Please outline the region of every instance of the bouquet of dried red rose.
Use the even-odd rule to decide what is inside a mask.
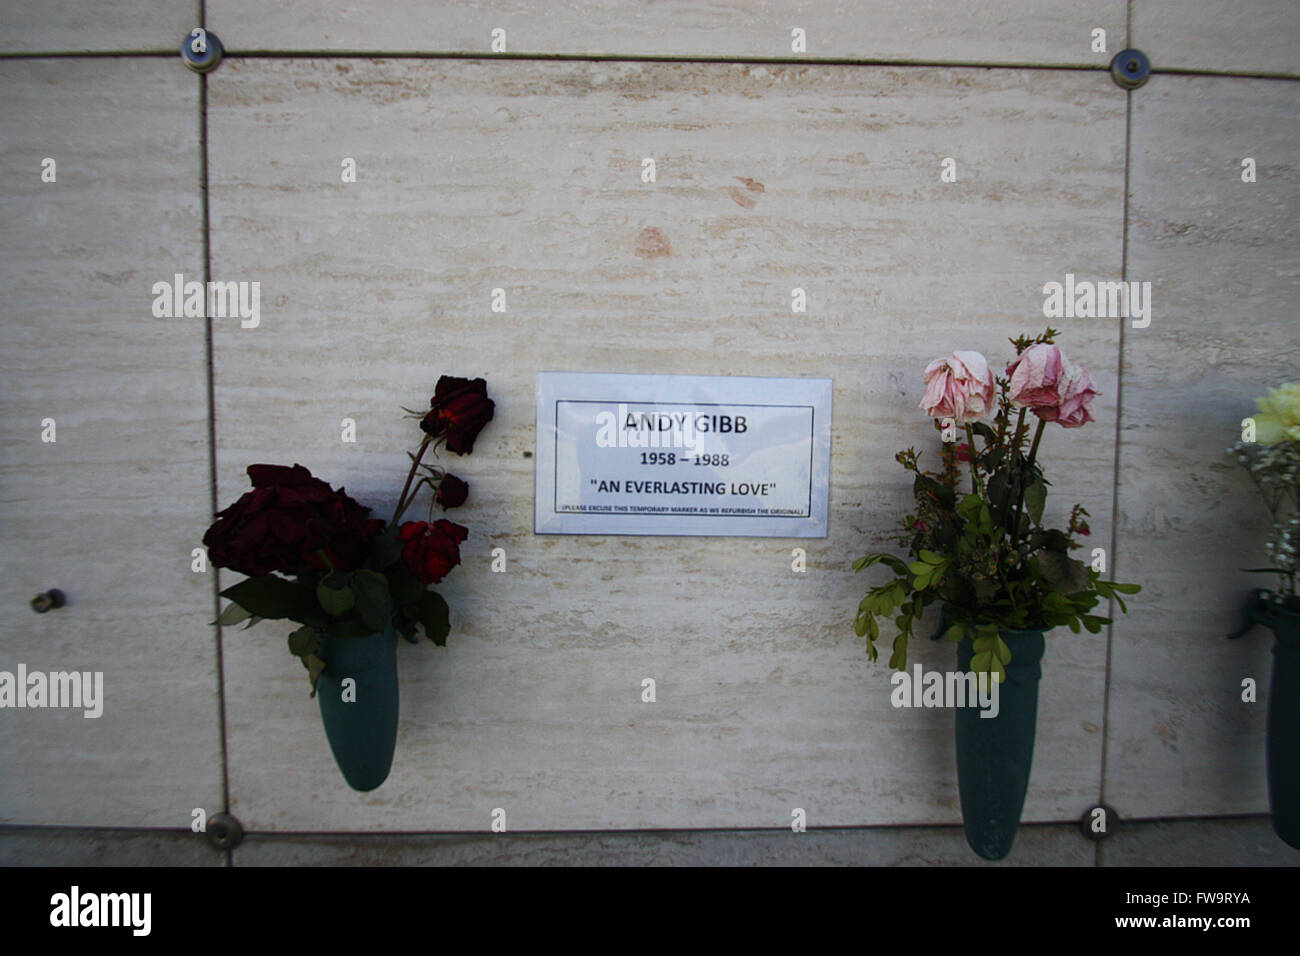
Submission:
[[[396,735],[396,634],[414,643],[420,630],[437,645],[445,645],[450,626],[447,602],[428,586],[439,583],[461,561],[459,549],[469,529],[444,518],[433,519],[435,503],[445,510],[465,503],[469,488],[463,479],[423,462],[426,452],[440,444],[460,455],[469,454],[480,431],[493,417],[494,403],[487,395],[486,380],[441,376],[420,426],[425,435],[415,454],[390,522],[376,519],[341,488],[335,490],[300,465],[255,464],[246,470],[254,488],[218,514],[202,540],[214,565],[249,576],[219,593],[231,602],[218,617],[219,625],[252,624],[264,619],[288,619],[301,625],[288,638],[290,651],[302,660],[320,704],[333,751],[350,784],[359,789],[373,789],[387,776],[393,747],[383,756],[384,741]],[[424,485],[431,489],[428,520],[398,523]]]

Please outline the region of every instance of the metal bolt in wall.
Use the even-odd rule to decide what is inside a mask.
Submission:
[[[218,66],[223,56],[223,48],[216,35],[202,28],[196,27],[185,39],[181,46],[181,57],[188,68],[195,72],[202,73],[210,72]]]
[[[1085,812],[1080,821],[1080,827],[1084,836],[1093,841],[1101,841],[1112,835],[1120,822],[1119,815],[1112,806],[1103,803],[1097,805]]]
[[[1146,55],[1136,49],[1125,49],[1116,54],[1110,65],[1110,72],[1115,83],[1125,89],[1137,89],[1146,83],[1151,71],[1150,63]]]
[[[56,588],[39,594],[32,598],[30,605],[36,613],[45,613],[50,610],[63,607],[66,603],[66,597],[62,591]]]
[[[242,841],[243,835],[242,825],[235,816],[225,813],[216,813],[209,818],[206,825],[205,834],[207,840],[212,847],[219,850],[228,850],[236,848]]]

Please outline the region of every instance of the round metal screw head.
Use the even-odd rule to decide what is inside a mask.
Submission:
[[[66,597],[62,591],[56,588],[37,595],[29,602],[32,609],[38,613],[45,613],[50,610],[59,608],[64,606],[66,602]]]
[[[216,35],[202,28],[195,28],[182,42],[180,50],[181,57],[188,68],[195,72],[206,73],[216,68],[221,61],[224,49]]]
[[[226,813],[217,813],[209,817],[206,826],[205,835],[210,845],[219,850],[227,850],[234,849],[242,842],[243,834],[242,826],[236,818]]]
[[[1084,836],[1093,841],[1099,842],[1112,835],[1120,823],[1120,818],[1114,808],[1109,805],[1102,803],[1091,808],[1084,813],[1080,821],[1080,828]]]
[[[1110,72],[1115,83],[1125,89],[1135,89],[1142,86],[1149,77],[1151,69],[1149,59],[1138,49],[1125,49],[1116,54],[1110,65]]]

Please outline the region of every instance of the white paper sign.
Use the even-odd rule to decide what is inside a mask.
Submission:
[[[538,378],[535,523],[536,533],[590,534],[824,537],[827,532],[832,387],[830,379],[787,379],[743,377],[540,372]]]

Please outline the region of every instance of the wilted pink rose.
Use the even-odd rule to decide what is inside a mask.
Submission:
[[[1055,345],[1040,343],[1029,347],[1007,366],[1007,374],[1010,380],[1009,399],[1015,406],[1040,407],[1057,407],[1060,402],[1058,388],[1063,372],[1065,360],[1060,351]]]
[[[1061,402],[1055,407],[1036,407],[1032,409],[1037,416],[1045,421],[1054,421],[1066,428],[1074,428],[1095,420],[1092,411],[1092,401],[1098,393],[1088,371],[1066,360],[1058,387]]]
[[[966,423],[979,419],[988,413],[994,403],[995,387],[994,378],[987,361],[981,353],[973,351],[955,351],[950,357],[933,360],[925,370],[926,391],[919,406],[931,417],[939,419],[950,418],[957,423]]]
[[[1067,428],[1079,427],[1094,420],[1091,404],[1098,393],[1087,369],[1069,362],[1055,345],[1039,343],[1027,348],[1007,368],[1010,384],[1008,396],[1014,405],[1026,407],[1042,420],[1056,422]]]

